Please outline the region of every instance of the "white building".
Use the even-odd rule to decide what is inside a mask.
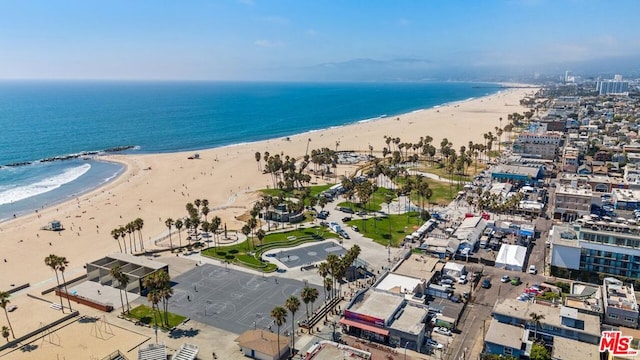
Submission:
[[[502,244],[495,261],[495,267],[499,268],[503,268],[507,270],[518,271],[523,271],[527,252],[527,248],[522,246],[505,244]]]

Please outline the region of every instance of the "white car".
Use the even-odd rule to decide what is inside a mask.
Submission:
[[[428,338],[427,341],[427,345],[430,347],[437,349],[443,349],[444,346],[441,344],[437,342],[432,339]]]
[[[467,280],[467,276],[468,275],[464,274],[459,277],[458,282],[460,284],[466,284]]]
[[[448,336],[452,336],[452,333],[450,329],[443,327],[437,327],[433,329],[433,331],[439,334],[445,335]]]
[[[528,272],[531,274],[537,274],[537,270],[535,265],[531,265],[529,268]]]

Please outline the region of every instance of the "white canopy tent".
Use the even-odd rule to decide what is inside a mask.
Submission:
[[[522,271],[524,267],[527,252],[527,248],[522,246],[515,245],[503,244],[500,249],[496,258],[495,263],[495,267],[499,268],[503,268],[509,270],[518,271]]]

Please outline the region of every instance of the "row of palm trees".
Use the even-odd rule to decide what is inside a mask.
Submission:
[[[126,238],[128,234],[129,240],[129,252],[131,253],[138,252],[138,248],[136,242],[135,235],[137,230],[138,235],[138,239],[140,251],[144,251],[144,243],[142,234],[141,230],[143,229],[144,224],[144,220],[140,218],[136,218],[136,219],[130,222],[123,226],[116,228],[111,231],[111,235],[118,243],[121,252],[123,252],[123,244],[124,246],[124,253],[127,253],[127,246],[125,238]],[[120,241],[120,240],[122,240],[122,245]]]
[[[170,248],[173,252],[174,247],[172,240],[172,229],[175,227],[178,231],[179,243],[179,247],[182,248],[181,233],[181,228],[191,229],[194,234],[193,238],[198,239],[198,229],[199,229],[206,233],[212,232],[214,236],[214,242],[217,242],[218,231],[222,223],[220,218],[217,216],[212,217],[210,222],[208,219],[208,214],[210,213],[209,202],[207,199],[196,199],[193,203],[189,202],[185,206],[188,215],[184,218],[179,218],[175,220],[172,218],[167,218],[164,225],[168,228],[169,234]],[[189,246],[191,243],[191,239],[189,238]],[[217,247],[216,243],[213,244]]]
[[[173,290],[170,285],[170,276],[166,271],[160,270],[143,279],[143,286],[148,290],[147,299],[152,305],[152,309],[154,316],[154,322],[156,325],[160,323],[165,327],[169,327],[168,310],[168,303],[173,294]],[[160,303],[162,307],[162,312],[160,309]],[[160,318],[158,322],[157,315]]]
[[[346,276],[347,271],[361,253],[361,248],[356,244],[351,247],[342,257],[332,254],[328,255],[326,261],[320,263],[318,267],[318,273],[324,280],[325,299],[327,299],[327,292],[329,292],[329,296],[332,297],[339,295],[340,291],[336,285],[341,286],[342,279]]]
[[[71,305],[69,297],[68,298],[67,284],[64,273],[68,266],[69,262],[64,256],[58,256],[54,254],[51,254],[44,259],[45,265],[49,266],[55,272],[61,308],[61,309],[64,314],[64,305],[62,299],[62,287],[64,287],[64,291],[67,296],[64,296],[67,298],[70,311],[73,311]],[[61,286],[60,279],[57,272],[60,272],[63,282]]]

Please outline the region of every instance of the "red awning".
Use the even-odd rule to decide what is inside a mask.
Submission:
[[[376,333],[382,335],[386,336],[389,335],[389,331],[367,324],[362,323],[357,321],[350,320],[345,318],[340,319],[340,323],[346,325],[356,327],[360,329]]]

